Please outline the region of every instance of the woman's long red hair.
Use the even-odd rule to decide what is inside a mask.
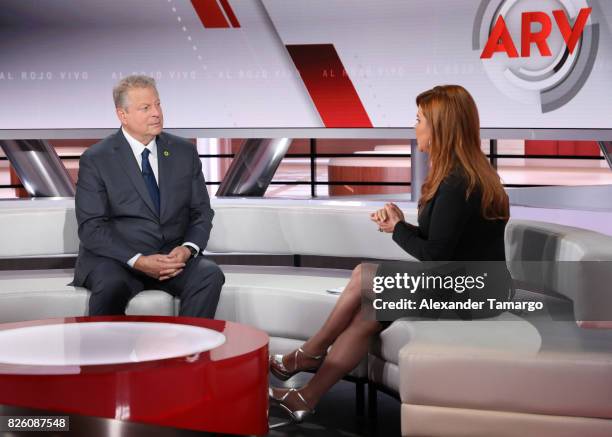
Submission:
[[[432,199],[442,181],[455,169],[462,170],[467,178],[468,186],[466,194],[466,200],[475,189],[481,193],[481,209],[484,219],[509,219],[509,200],[498,175],[489,162],[481,148],[479,116],[476,105],[472,97],[463,87],[456,85],[435,86],[437,87],[419,94],[416,101],[432,130],[431,143],[429,149],[430,170],[424,182],[419,203],[419,209]]]

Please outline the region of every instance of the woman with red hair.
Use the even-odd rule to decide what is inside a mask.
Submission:
[[[422,261],[505,261],[504,232],[509,216],[509,200],[498,175],[481,150],[480,127],[477,107],[472,97],[463,87],[456,85],[445,85],[423,92],[415,99],[418,109],[415,130],[418,150],[428,153],[430,167],[418,204],[418,226],[407,223],[401,210],[392,203],[370,215],[380,231],[391,233],[394,241],[409,254]],[[285,355],[276,355],[270,358],[270,370],[279,379],[286,380],[298,372],[317,370],[312,379],[301,389],[270,388],[270,398],[284,410],[294,422],[300,422],[312,412],[322,395],[361,361],[368,351],[369,339],[388,325],[366,316],[362,307],[362,283],[375,275],[378,267],[373,264],[361,264],[354,269],[350,280],[330,315],[320,330],[295,351]]]

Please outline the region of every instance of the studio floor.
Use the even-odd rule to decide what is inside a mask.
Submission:
[[[356,413],[355,392],[355,386],[352,382],[341,381],[332,388],[323,398],[316,409],[316,414],[300,425],[287,425],[270,431],[269,437],[318,437],[327,436],[356,437],[360,436],[379,437],[401,436],[400,414],[400,401],[382,393],[378,392],[378,408],[376,420],[372,421],[367,418],[367,411],[365,417],[358,417]],[[270,406],[270,424],[286,421],[286,417],[278,407]],[[311,377],[307,374],[300,374],[288,381],[293,386],[300,387]],[[271,377],[271,384],[281,386],[281,382]]]

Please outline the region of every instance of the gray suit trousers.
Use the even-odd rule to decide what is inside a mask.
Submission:
[[[130,299],[145,289],[156,289],[165,291],[174,296],[180,298],[180,308],[179,315],[193,317],[214,318],[220,294],[225,278],[220,268],[212,261],[201,256],[188,260],[184,269],[179,275],[165,281],[159,281],[149,277],[131,268],[127,264],[108,258],[101,260],[86,278],[84,285],[91,290],[89,305],[89,315],[123,315]]]

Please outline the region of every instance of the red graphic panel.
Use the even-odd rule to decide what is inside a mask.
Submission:
[[[219,5],[216,0],[191,0],[191,2],[205,28],[229,28],[230,26],[225,17]]]
[[[232,26],[232,27],[236,28],[240,28],[240,24],[231,7],[228,0],[219,0],[224,11]]]
[[[335,128],[364,127],[369,128],[373,125],[333,45],[329,44],[310,44],[308,45],[287,45],[288,50],[316,107],[326,127]]]

